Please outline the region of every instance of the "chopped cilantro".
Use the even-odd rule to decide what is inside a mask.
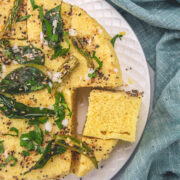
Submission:
[[[121,41],[122,37],[127,33],[123,32],[120,32],[120,33],[116,35],[111,39],[111,43],[113,46],[113,48],[118,37]]]
[[[1,164],[0,163],[0,167],[4,167],[10,163],[12,160],[13,162],[9,165],[11,166],[15,166],[18,160],[17,161],[17,157],[16,159],[13,155],[10,155],[6,158],[5,163]]]
[[[28,156],[31,154],[27,151],[22,150],[24,151],[22,151],[23,156],[27,157]]]
[[[13,127],[11,127],[10,130],[10,132],[14,132],[14,134],[10,134],[8,133],[9,134],[4,134],[4,136],[18,136],[19,134],[19,132],[17,128]]]
[[[39,126],[35,124],[35,130],[25,134],[22,134],[20,138],[20,146],[24,147],[29,151],[35,150],[37,153],[41,153],[42,152],[41,147],[41,146],[43,139],[43,134],[42,130],[38,127]]]
[[[17,161],[17,157],[16,159],[13,155],[9,155],[6,160],[5,163],[6,161],[6,165],[12,161],[14,161],[9,165],[11,166],[15,166],[18,160]]]
[[[94,73],[90,73],[89,72],[88,77],[92,78],[96,77],[96,72],[100,70],[102,68],[103,64],[98,58],[96,55],[96,53],[94,50],[93,53],[92,58],[95,59],[95,60],[98,64],[99,66],[95,69]]]
[[[65,99],[63,93],[58,93],[60,92],[56,93],[55,100],[54,109],[57,119],[56,121],[55,121],[57,125],[60,128],[58,129],[62,129],[63,127],[62,122],[65,118],[65,110],[67,109],[69,112],[68,116],[70,116],[71,118],[72,113],[70,109],[65,101]]]

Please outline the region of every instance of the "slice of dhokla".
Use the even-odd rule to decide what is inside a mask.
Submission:
[[[21,179],[31,180],[44,179],[57,179],[66,175],[69,174],[71,165],[71,153],[69,150],[63,154],[55,156],[50,160],[48,162],[43,168],[35,170],[31,172],[24,176],[23,173],[32,167],[39,159],[41,155],[37,155],[33,150],[30,154],[30,156],[25,158],[22,154],[22,151],[27,149],[20,146],[20,137],[3,136],[3,134],[8,133],[11,127],[16,127],[19,131],[19,135],[26,133],[34,129],[30,127],[27,120],[19,119],[10,119],[6,117],[0,112],[0,140],[4,140],[3,144],[5,149],[6,153],[0,154],[0,159],[3,160],[9,155],[12,155],[12,151],[14,157],[18,159],[18,161],[16,165],[12,167],[8,165],[0,169],[0,179],[4,180]],[[56,99],[49,94],[47,88],[42,90],[31,93],[23,95],[19,95],[15,96],[16,100],[29,106],[36,107],[47,108],[52,109]],[[47,141],[52,140],[54,134],[61,133],[62,131],[68,134],[72,134],[72,117],[66,116],[63,122],[64,126],[66,126],[61,132],[55,123],[56,118],[49,118],[48,122],[39,126],[43,131],[44,136],[43,147],[46,147]],[[74,114],[73,107],[73,91],[62,87],[65,100],[70,109]],[[5,67],[6,71],[4,72],[4,76],[21,65],[12,64]],[[11,42],[11,44],[15,43],[19,45],[22,45],[19,40],[14,42]],[[49,135],[44,133],[49,130]],[[51,66],[46,65],[49,69]],[[66,115],[69,113],[67,111]]]
[[[43,43],[41,44],[45,43],[43,35],[44,35],[42,31],[42,22],[39,17],[39,9],[33,10],[30,0],[29,0],[27,4],[28,8],[27,9],[28,14],[31,14],[31,17],[27,20],[28,34],[28,40],[31,41],[35,41]],[[44,10],[44,14],[49,10],[58,6],[58,5],[62,5],[61,13],[63,20],[64,24],[64,28],[67,28],[66,24],[70,23],[70,18],[68,18],[68,23],[67,20],[67,15],[63,12],[67,12],[71,10],[70,9],[71,6],[65,3],[61,3],[61,1],[53,0],[35,0],[35,3],[40,6],[42,6]]]
[[[84,142],[92,149],[94,150],[94,153],[97,160],[99,162],[108,158],[112,150],[115,146],[117,144],[118,140],[105,140],[94,138],[83,137],[82,140]],[[76,176],[81,177],[85,175],[89,172],[95,168],[93,163],[92,163],[90,159],[83,155],[75,154],[76,155],[72,169],[73,172]]]
[[[54,0],[41,0],[37,1],[38,5],[42,5],[45,12],[61,4],[62,6],[62,16],[64,27],[64,31],[69,32],[70,38],[77,37],[84,41],[84,47],[93,57],[93,51],[95,54],[103,64],[99,72],[95,78],[88,77],[88,74],[93,72],[93,69],[88,67],[88,60],[75,48],[70,40],[69,40],[71,44],[70,55],[73,55],[78,58],[79,62],[79,66],[75,69],[72,76],[67,82],[70,86],[75,88],[84,87],[118,87],[122,85],[122,78],[121,71],[117,57],[113,47],[110,42],[111,38],[102,26],[100,25],[83,10],[81,8],[65,3],[61,3],[61,1],[57,2]],[[30,2],[28,2],[28,13],[33,14],[28,20],[28,41],[40,41],[44,47],[48,45],[43,38],[42,27],[42,23],[38,16],[38,9],[33,11],[32,7]],[[53,54],[53,50],[49,48],[49,52],[48,53]],[[94,59],[95,68],[99,66]],[[56,59],[62,61],[58,59],[64,59],[60,57]]]
[[[27,28],[28,40],[31,41],[38,41],[38,42],[42,41],[43,37],[42,32],[41,34],[42,30],[42,23],[39,16],[39,10],[38,8],[34,10],[33,9],[31,3],[31,2],[32,1],[28,0],[27,5],[27,13],[31,15],[31,16],[27,21]],[[35,4],[39,6],[43,6],[43,4],[44,0],[36,0],[35,3]],[[40,37],[41,35],[41,39]]]
[[[2,35],[2,33],[5,27],[7,21],[12,9],[14,4],[14,0],[9,0],[11,1],[7,0],[2,0],[4,1],[0,1],[0,35]]]
[[[121,91],[115,92],[99,90],[94,90],[90,93],[89,102],[89,106],[87,115],[87,119],[84,130],[83,135],[93,137],[105,139],[119,139],[132,142],[135,141],[136,129],[136,125],[140,109],[142,99],[142,95],[137,91],[127,92]]]
[[[17,39],[26,39],[27,37],[27,21],[25,20],[23,21],[22,21],[14,23],[10,31],[5,34],[4,37],[4,38]],[[17,16],[17,20],[25,16],[27,16],[27,0],[23,0],[19,9],[18,15]],[[10,0],[10,1],[7,2],[11,4],[11,1],[13,2],[15,0]]]
[[[85,51],[89,52],[92,57],[94,52],[96,57],[102,62],[102,66],[98,73],[97,73],[95,78],[91,78],[87,75],[93,73],[93,69],[88,66],[88,59],[79,52],[75,46],[71,44],[71,53],[79,59],[80,65],[75,69],[74,74],[71,78],[69,82],[73,87],[117,87],[122,85],[122,79],[121,72],[118,60],[116,54],[112,45],[110,42],[111,38],[105,30],[96,20],[91,17],[83,10],[77,6],[73,6],[71,13],[68,13],[71,18],[71,27],[69,30],[69,34],[72,40],[74,39],[78,39],[82,42],[84,50]],[[95,68],[99,67],[94,58],[93,61]]]

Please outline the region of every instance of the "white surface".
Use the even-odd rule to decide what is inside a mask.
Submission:
[[[122,31],[126,31],[126,34],[121,41],[119,39],[116,43],[115,48],[122,70],[124,83],[128,86],[122,88],[127,90],[136,89],[144,92],[144,95],[138,122],[137,127],[137,135],[135,143],[126,143],[121,141],[116,147],[112,153],[111,152],[110,158],[102,162],[99,167],[103,166],[103,168],[99,168],[98,170],[94,170],[84,177],[83,176],[83,180],[109,180],[120,170],[130,157],[138,143],[143,132],[147,119],[149,110],[150,100],[150,83],[148,67],[145,58],[144,54],[140,45],[133,31],[124,19],[113,7],[103,0],[66,0],[64,1],[78,6],[85,10],[101,24],[111,36],[113,36],[118,33]],[[89,89],[81,89],[78,94],[79,98],[78,107],[78,122],[81,122],[78,128],[78,132],[82,132],[83,124],[86,118],[87,106],[88,105],[87,98]],[[73,175],[70,175],[63,179],[68,180],[80,180],[77,178]],[[129,83],[132,80],[133,84]]]

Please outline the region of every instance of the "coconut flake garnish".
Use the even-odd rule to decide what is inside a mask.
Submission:
[[[58,21],[57,20],[53,20],[53,33],[54,35],[57,27]]]
[[[44,41],[44,45],[48,46],[46,45],[48,45],[48,41],[46,40]]]
[[[29,140],[29,138],[25,138],[27,137],[21,139],[25,141],[28,140]]]
[[[42,106],[40,106],[40,110],[43,110],[45,108]]]
[[[4,152],[5,159],[6,158],[8,157],[8,153],[6,149]]]
[[[16,64],[17,66],[18,62],[14,60],[12,62],[15,66]]]
[[[52,75],[50,71],[47,71],[47,74],[50,79],[52,78]]]
[[[5,73],[7,70],[5,65],[3,63],[2,66],[2,71],[1,78],[4,78],[5,77]]]
[[[69,35],[72,36],[77,36],[77,33],[75,29],[69,29]]]
[[[8,71],[7,70],[5,65],[2,65],[2,71],[4,72]]]
[[[104,29],[99,29],[99,33],[102,34],[103,30]]]
[[[68,125],[69,121],[68,119],[64,119],[62,122],[62,125],[66,127]]]
[[[85,80],[89,81],[91,79],[88,75],[88,73],[85,77]]]
[[[50,122],[48,120],[45,124],[45,129],[46,131],[51,132],[52,130],[52,126]]]
[[[95,72],[96,71],[92,68],[88,68],[88,74],[91,74]]]
[[[48,84],[51,89],[53,86],[51,82],[48,83]]]
[[[54,110],[54,106],[52,105],[50,105],[49,104],[48,109],[53,110]]]
[[[42,31],[40,34],[40,41],[43,42],[44,40],[44,33]]]
[[[57,72],[53,73],[52,81],[55,82],[61,83],[62,81],[62,74],[60,72]]]
[[[114,70],[115,73],[118,73],[119,71],[116,67]]]
[[[91,37],[88,41],[88,44],[91,45],[92,41]]]
[[[12,48],[13,52],[16,53],[20,51],[17,45],[15,44]]]

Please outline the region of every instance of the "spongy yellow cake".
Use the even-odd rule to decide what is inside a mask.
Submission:
[[[14,152],[13,154],[18,160],[16,166],[12,167],[8,165],[0,170],[0,179],[10,180],[15,179],[24,178],[28,180],[44,179],[48,178],[53,179],[64,176],[70,173],[71,161],[71,151],[68,151],[61,155],[58,155],[54,157],[48,162],[44,168],[32,171],[32,172],[24,176],[22,174],[32,167],[41,156],[36,154],[35,152],[31,152],[31,156],[26,158],[22,157],[22,150],[26,150],[20,146],[20,142],[19,137],[2,136],[4,134],[9,133],[9,128],[14,127],[19,130],[19,134],[26,133],[33,129],[33,127],[30,127],[27,120],[19,119],[9,119],[0,113],[0,140],[3,139],[4,143],[3,144],[6,152],[10,155]],[[19,95],[15,96],[16,100],[29,106],[36,107],[49,108],[53,108],[54,101],[55,101],[54,97],[52,98],[51,94],[48,93],[47,89],[46,89],[24,95]],[[52,129],[49,136],[45,134],[45,125],[40,125],[40,127],[44,133],[44,138],[43,145],[44,147],[48,144],[46,142],[52,139],[54,134],[61,133],[59,129],[55,123],[55,119],[50,117],[48,121]],[[68,105],[71,110],[73,109],[73,90],[68,90],[70,89],[63,88],[63,93],[65,98]],[[66,130],[66,134],[72,134],[72,118],[66,115],[66,119],[68,119],[68,124]],[[6,70],[5,75],[12,71],[12,70],[20,66],[12,64],[11,66],[6,66]],[[4,160],[6,154],[1,154],[0,159]]]
[[[18,39],[23,39],[27,38],[27,22],[25,21],[20,21],[22,22],[17,22],[12,26],[11,30],[4,34],[3,38]],[[2,0],[4,1],[0,1],[0,15],[1,13],[0,20],[0,38],[2,35],[2,31],[5,27],[6,22],[7,24],[9,14],[10,14],[14,4],[15,0]],[[22,1],[18,15],[17,19],[27,15],[27,0],[22,0]]]
[[[82,140],[84,142],[91,148],[93,149],[95,156],[98,162],[99,162],[108,158],[111,152],[115,146],[117,144],[118,140],[105,140],[94,138],[83,137]],[[90,159],[83,155],[77,155],[75,160],[73,168],[73,172],[76,176],[81,177],[85,175],[89,172],[95,168],[93,163],[92,163]]]
[[[2,33],[3,29],[4,29],[10,13],[11,13],[11,9],[12,9],[14,4],[14,0],[9,1],[7,0],[3,1],[0,1],[0,33]]]
[[[104,139],[119,139],[132,142],[135,141],[136,129],[136,125],[140,109],[142,99],[142,95],[135,91],[129,92],[120,91],[122,92],[115,92],[98,90],[94,90],[90,93],[89,102],[89,106],[88,110],[87,119],[84,130],[83,135],[93,137]]]
[[[110,44],[111,37],[107,33],[102,26],[101,26],[83,10],[76,6],[72,6],[66,3],[62,3],[62,15],[65,31],[70,32],[69,34],[71,38],[75,37],[79,37],[84,39],[84,41],[89,42],[85,45],[87,50],[92,54],[93,51],[95,51],[98,58],[102,61],[103,65],[99,73],[96,78],[92,78],[92,79],[88,77],[88,73],[90,70],[87,65],[87,59],[79,53],[75,47],[71,43],[70,54],[76,56],[80,62],[78,67],[74,71],[73,75],[71,77],[68,81],[67,84],[73,88],[86,87],[118,87],[122,85],[122,77],[120,68],[118,60],[115,52],[111,43]],[[42,47],[47,48],[48,53],[52,54],[52,49],[48,48],[43,39],[42,38],[42,26],[41,21],[38,16],[38,10],[32,10],[31,4],[28,0],[28,13],[33,15],[27,20],[28,32],[28,40],[31,42],[42,42]],[[44,10],[46,11],[57,6],[57,5],[61,4],[61,1],[51,0],[41,0],[36,3],[39,5],[43,5]],[[64,61],[62,57],[58,58],[59,63],[62,63]],[[72,31],[76,34],[72,34],[71,32]]]
[[[43,132],[43,141],[42,146],[45,147],[49,141],[53,139],[53,135],[63,133],[70,135],[74,135],[75,123],[75,112],[74,107],[75,99],[75,89],[83,87],[102,87],[115,88],[123,85],[121,71],[117,57],[111,42],[111,38],[102,26],[100,25],[83,10],[78,7],[56,0],[35,0],[36,6],[42,6],[44,10],[44,14],[49,10],[62,4],[61,12],[64,32],[69,32],[70,51],[64,56],[53,59],[52,57],[54,50],[50,48],[44,38],[42,30],[42,22],[39,16],[39,8],[33,10],[32,5],[32,1],[28,0],[24,0],[17,17],[22,17],[27,15],[31,15],[27,20],[14,23],[10,31],[2,37],[10,40],[10,47],[24,46],[32,44],[35,47],[41,49],[45,56],[45,66],[44,64],[45,73],[53,81],[53,75],[57,73],[62,64],[69,59],[74,56],[78,59],[79,63],[68,78],[64,79],[57,91],[62,91],[68,106],[73,113],[71,118],[67,114],[65,118],[67,123],[67,127],[60,131],[55,122],[55,117],[47,119],[51,130],[49,134],[45,134],[46,130],[44,123],[39,125]],[[82,137],[82,141],[86,142],[89,147],[93,149],[96,158],[98,162],[109,157],[110,152],[117,143],[119,139],[130,141],[134,141],[135,137],[135,129],[137,117],[139,111],[141,100],[141,96],[133,97],[129,94],[122,92],[116,93],[96,90],[91,93],[90,100],[90,104],[86,126],[83,135],[88,137]],[[90,159],[83,155],[76,156],[76,160],[72,163],[72,153],[68,149],[64,154],[53,157],[43,168],[35,170],[25,175],[23,173],[30,169],[39,159],[42,155],[37,155],[35,151],[30,151],[30,156],[26,157],[22,156],[22,152],[24,148],[20,146],[20,135],[31,131],[34,127],[28,125],[28,120],[22,119],[10,119],[4,116],[0,110],[0,141],[4,140],[3,145],[6,153],[0,154],[0,161],[4,162],[7,155],[14,155],[18,160],[16,165],[12,167],[8,165],[0,169],[0,179],[6,180],[19,179],[31,180],[44,179],[58,179],[69,174],[72,170],[79,177],[83,176],[93,169],[94,166]],[[19,95],[12,95],[16,100],[28,106],[53,109],[53,105],[55,102],[55,97],[50,94],[46,88],[32,93]],[[87,74],[93,70],[88,65],[87,58],[79,52],[73,43],[74,37],[84,41],[84,47],[91,55],[95,54],[102,64],[102,68],[97,72],[97,76],[91,79]],[[15,0],[3,0],[0,4],[0,31],[4,29],[8,17],[13,7]],[[112,123],[107,122],[105,118],[101,119],[96,113],[94,115],[94,110],[103,110],[107,113],[103,108],[105,103],[111,103],[111,108],[114,112],[108,114]],[[2,76],[0,76],[0,80],[16,68],[24,66],[19,64],[14,60],[10,65],[2,65]],[[122,115],[126,119],[118,119],[119,126],[114,127],[115,117],[117,118],[116,111],[122,114],[123,108],[130,110],[129,114]],[[12,126],[19,130],[19,137],[4,136],[4,134],[9,133]],[[67,48],[66,41],[60,43],[63,47]],[[118,134],[122,129],[124,134]],[[97,69],[98,63],[94,62]],[[134,119],[128,119],[131,115]],[[109,131],[113,129],[113,133]],[[93,124],[93,117],[95,123]],[[134,108],[134,111],[130,111]]]

